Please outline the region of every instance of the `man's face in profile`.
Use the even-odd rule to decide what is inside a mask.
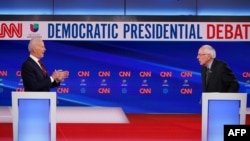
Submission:
[[[200,65],[205,66],[207,67],[209,64],[209,63],[212,59],[212,58],[211,54],[208,54],[204,48],[200,48],[198,52],[197,58],[200,64]]]
[[[37,41],[37,44],[33,49],[34,54],[33,55],[39,59],[40,59],[44,57],[44,53],[46,50],[45,46],[44,45],[43,41],[39,41],[38,43]]]

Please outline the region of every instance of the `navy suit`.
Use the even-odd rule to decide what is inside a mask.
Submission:
[[[209,77],[206,85],[206,76],[207,68],[203,66],[202,67],[201,71],[202,77],[202,86],[203,92],[238,92],[239,90],[239,84],[236,78],[231,70],[226,63],[220,60],[214,59],[209,72]]]
[[[33,59],[29,57],[22,65],[21,71],[22,81],[23,79],[24,90],[27,91],[50,91],[50,88],[55,87],[60,85],[60,83],[55,82],[57,81],[51,82],[50,76],[48,74],[44,75],[41,68],[40,67]]]

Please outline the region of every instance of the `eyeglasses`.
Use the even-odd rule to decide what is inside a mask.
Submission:
[[[210,54],[199,54],[196,56],[201,56],[208,55]]]

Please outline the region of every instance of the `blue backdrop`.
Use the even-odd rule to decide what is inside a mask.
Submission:
[[[250,92],[250,74],[248,57],[250,52],[249,46],[250,42],[203,42],[191,41],[188,42],[182,41],[94,41],[53,41],[45,40],[46,51],[43,60],[50,74],[55,69],[65,69],[70,71],[70,77],[64,81],[60,87],[52,90],[57,92],[58,98],[58,106],[121,106],[126,113],[199,113],[201,109],[199,102],[201,95],[201,85],[200,66],[197,59],[197,52],[200,46],[204,44],[211,44],[217,51],[217,58],[226,61],[234,72],[240,83],[240,92]],[[22,91],[22,81],[20,75],[20,68],[23,61],[27,58],[29,54],[27,49],[28,41],[24,40],[0,40],[0,106],[11,106],[11,91]],[[248,99],[248,106],[250,106],[249,97]]]

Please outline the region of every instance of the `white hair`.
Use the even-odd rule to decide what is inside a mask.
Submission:
[[[211,58],[216,58],[216,52],[214,48],[212,46],[208,45],[203,45],[202,47],[204,50],[206,54],[209,54],[213,57]]]
[[[34,48],[38,45],[36,44],[42,40],[43,39],[39,38],[33,38],[29,41],[28,48],[29,52],[31,52],[32,48]]]

